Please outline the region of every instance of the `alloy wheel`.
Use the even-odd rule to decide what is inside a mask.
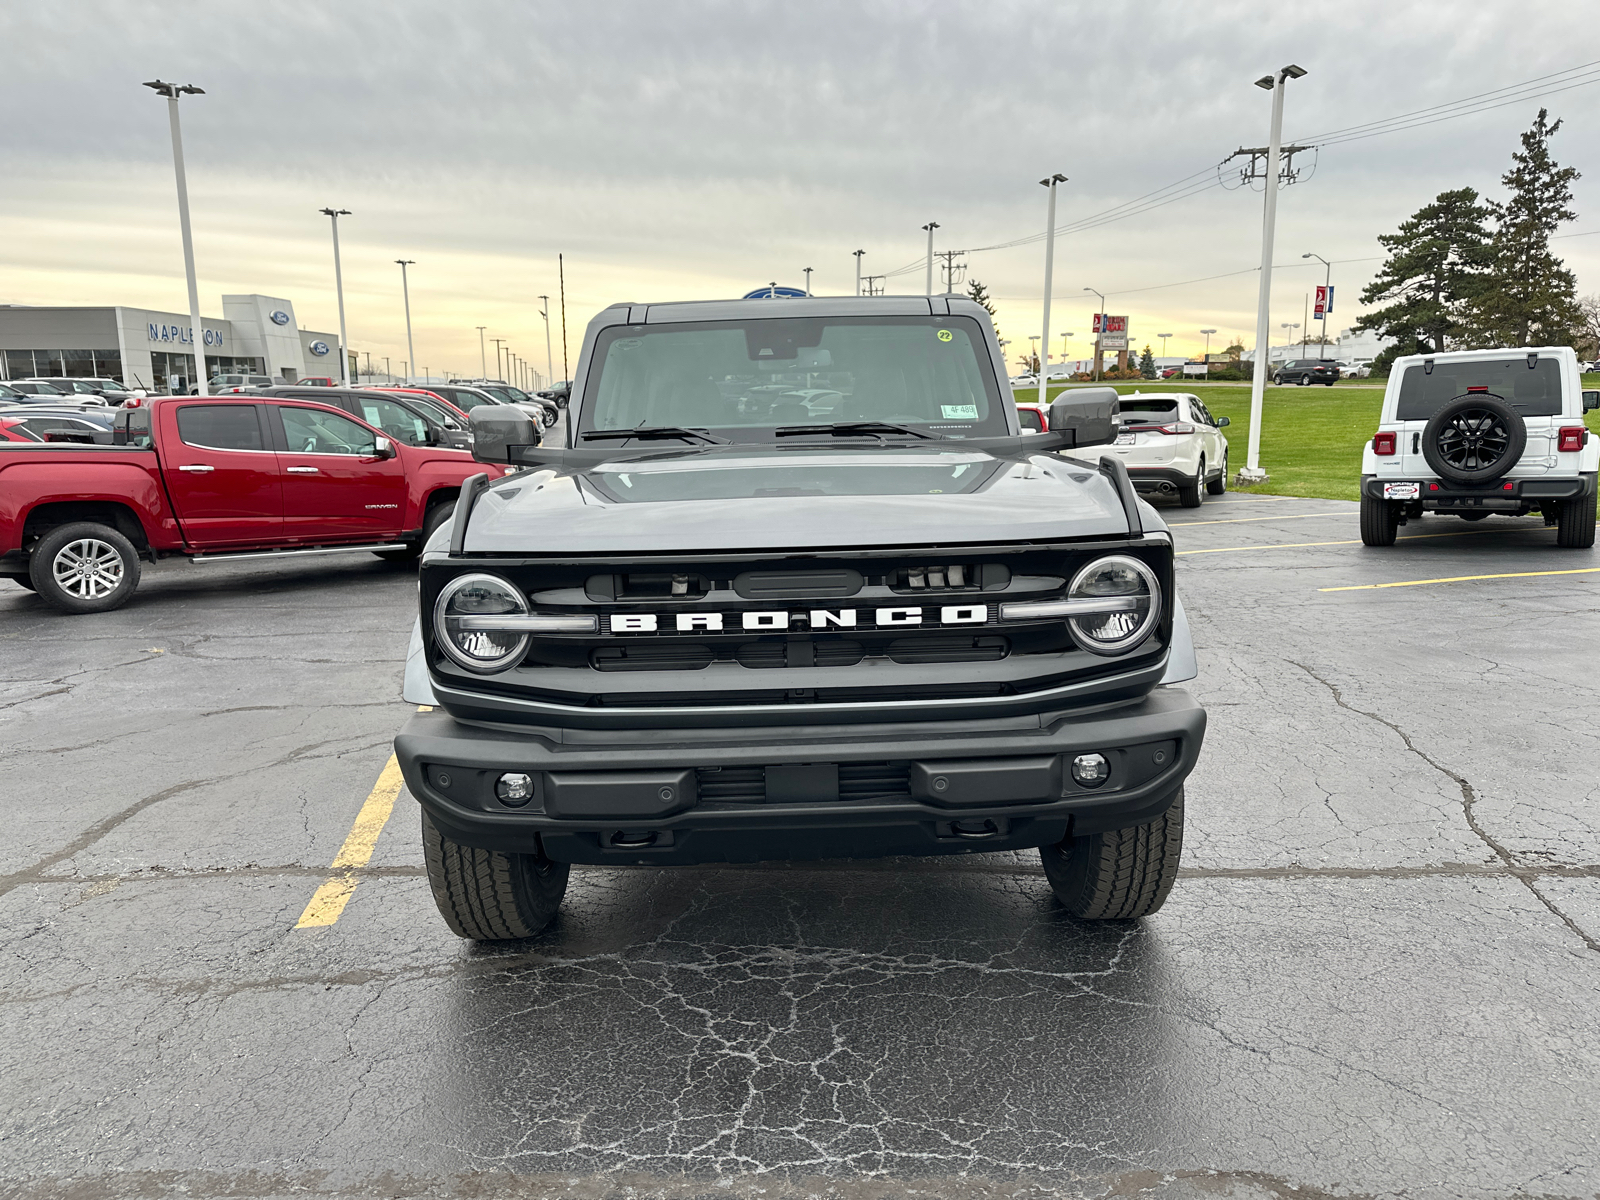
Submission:
[[[81,538],[68,543],[59,550],[51,565],[54,580],[68,595],[84,600],[100,599],[114,592],[124,579],[124,564],[118,550],[107,542],[94,538]]]
[[[1446,462],[1461,471],[1475,471],[1494,465],[1506,452],[1511,440],[1510,431],[1498,413],[1485,409],[1468,408],[1454,415],[1437,436],[1438,451]]]

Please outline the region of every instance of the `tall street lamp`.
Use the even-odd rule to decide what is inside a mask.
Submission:
[[[1090,287],[1086,287],[1082,290],[1096,294],[1100,301],[1100,312],[1095,322],[1095,351],[1094,378],[1097,382],[1100,378],[1103,360],[1103,352],[1102,348],[1104,328],[1106,321],[1106,300],[1105,295]]]
[[[1173,335],[1170,333],[1158,333],[1157,336],[1162,340],[1162,355],[1165,359],[1167,348],[1167,340]]]
[[[1038,182],[1048,190],[1047,219],[1041,346],[1043,355],[1040,365],[1040,404],[1046,403],[1047,391],[1050,327],[1050,314],[1053,285],[1053,263],[1057,185],[1067,181],[1067,177],[1058,172]]]
[[[411,316],[409,306],[409,298],[407,269],[409,265],[414,265],[414,260],[394,260],[402,269],[402,280],[409,358],[405,365],[409,367],[415,360]]]
[[[1328,342],[1326,335],[1326,318],[1331,300],[1331,263],[1320,255],[1313,253],[1305,253],[1302,258],[1315,258],[1325,265],[1325,279],[1323,299],[1323,309],[1320,317],[1321,325],[1320,330],[1324,356]]]
[[[1281,152],[1281,137],[1285,86],[1288,79],[1302,77],[1307,73],[1304,68],[1291,64],[1254,82],[1257,86],[1273,92],[1272,110],[1265,179],[1262,252],[1259,286],[1255,360],[1252,371],[1251,404],[1251,420],[1248,441],[1247,465],[1237,476],[1242,483],[1256,483],[1268,478],[1260,466],[1260,447],[1266,359],[1270,354],[1269,335],[1272,260]]]
[[[1203,329],[1199,331],[1205,336],[1205,346],[1204,357],[1207,362],[1209,359],[1209,337],[1217,332],[1217,329],[1212,328],[1210,329]]]
[[[1285,336],[1285,348],[1287,354],[1287,347],[1292,338],[1293,331],[1301,328],[1301,323],[1286,323],[1280,323],[1280,327],[1286,331]]]
[[[180,124],[178,103],[180,95],[204,95],[204,90],[190,84],[180,86],[156,79],[143,84],[167,99],[176,181],[182,245],[184,256],[191,320],[191,341],[194,355],[197,395],[209,395],[208,376],[205,368],[204,333],[200,311]]]
[[[934,230],[940,227],[937,222],[930,222],[922,227],[928,234],[926,280],[926,295],[933,296],[933,250]]]
[[[496,379],[501,375],[502,348],[505,343],[505,339],[495,338],[497,339],[489,339],[496,341],[497,351]],[[501,382],[505,382],[502,378]]]
[[[811,276],[813,272],[813,268],[808,267],[803,269],[805,277],[805,293],[807,297],[811,296]]]
[[[555,383],[553,376],[553,360],[549,314],[548,295],[540,295],[541,309],[540,314],[544,321],[547,345],[547,388]]]
[[[487,378],[486,357],[486,349],[484,335],[486,327],[477,325],[476,329],[480,334],[480,377]]]
[[[338,312],[339,311],[341,383],[344,387],[349,385],[345,311],[342,289],[342,274],[337,227],[337,220],[339,215],[352,215],[349,210],[335,209],[328,207],[319,211],[331,218]]]
[[[855,272],[856,278],[855,295],[860,296],[862,279],[861,270],[861,258],[866,253],[864,249],[859,249],[852,254],[855,258]]]

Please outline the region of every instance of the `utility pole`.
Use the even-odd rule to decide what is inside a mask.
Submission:
[[[1306,356],[1307,350],[1306,348],[1309,329],[1309,292],[1304,296],[1303,313],[1303,322],[1300,327],[1302,331],[1302,359]]]
[[[383,360],[385,364],[385,371],[386,381],[392,385],[394,379],[391,368],[389,356],[384,356]]]
[[[1323,310],[1320,318],[1321,326],[1320,330],[1322,346],[1321,357],[1326,357],[1327,353],[1328,340],[1326,334],[1326,324],[1327,314],[1331,307],[1331,263],[1320,255],[1313,253],[1305,253],[1302,258],[1316,258],[1325,265],[1325,279],[1323,299]]]
[[[933,293],[933,260],[934,256],[933,245],[934,235],[933,231],[940,227],[937,222],[931,222],[922,227],[928,234],[927,261],[927,273],[926,294],[931,297]]]
[[[540,314],[543,319],[546,332],[547,350],[547,387],[554,383],[553,374],[553,359],[551,347],[551,339],[548,306],[549,297],[545,295],[540,295],[541,309]]]
[[[803,269],[805,277],[805,293],[807,297],[811,297],[811,276],[813,272],[813,268],[808,267]]]
[[[859,249],[852,254],[855,258],[855,274],[856,280],[855,295],[859,297],[862,293],[862,276],[861,272],[862,268],[861,259],[865,253],[864,249]]]
[[[204,90],[192,85],[177,86],[157,79],[143,84],[168,100],[170,129],[175,171],[181,235],[191,316],[191,339],[194,357],[197,395],[209,395],[208,376],[205,368],[204,333],[200,311],[183,152],[178,104],[180,95],[204,95]]]
[[[497,377],[501,374],[501,349],[504,344],[504,339],[497,338],[488,340],[495,340],[497,347],[497,368],[496,366]]]
[[[967,252],[963,250],[937,252],[936,257],[943,259],[944,263],[941,269],[941,274],[945,284],[943,294],[953,294],[954,290],[956,268],[954,260]]]
[[[486,327],[484,325],[475,327],[480,334],[480,369],[482,377],[487,378],[486,357],[486,352],[484,335]]]
[[[338,210],[328,207],[319,211],[331,218],[338,309],[340,326],[340,345],[341,385],[348,386],[348,360],[347,351],[345,309],[342,288],[342,274],[337,227],[337,220],[339,215],[352,215],[348,210]]]
[[[1100,301],[1101,309],[1095,321],[1095,343],[1094,380],[1099,381],[1101,373],[1103,360],[1103,341],[1104,327],[1106,323],[1106,299],[1104,294],[1099,293],[1093,288],[1086,287],[1082,290],[1096,294]]]
[[[1269,336],[1272,260],[1280,166],[1284,95],[1287,79],[1303,77],[1307,72],[1297,65],[1291,64],[1256,81],[1256,86],[1273,92],[1271,120],[1265,167],[1262,253],[1259,284],[1255,358],[1252,371],[1251,416],[1246,467],[1237,475],[1239,482],[1249,484],[1263,481],[1268,477],[1260,465],[1260,450],[1264,388],[1270,353]]]
[[[1047,403],[1047,391],[1051,304],[1053,288],[1053,263],[1057,185],[1067,181],[1067,176],[1056,173],[1038,182],[1047,188],[1047,228],[1044,276],[1042,331],[1041,343],[1043,356],[1040,366],[1040,386],[1039,403]]]
[[[407,267],[414,264],[414,260],[395,260],[396,263],[402,267],[402,279],[408,347],[409,360],[403,365],[408,367],[415,362],[414,346],[409,301]]]

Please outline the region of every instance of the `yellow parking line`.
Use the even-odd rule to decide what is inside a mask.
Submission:
[[[1490,574],[1417,580],[1364,585],[1353,585],[1317,589],[1323,592],[1355,590],[1369,590],[1497,579],[1569,575],[1600,572],[1600,567],[1560,570]]]
[[[1248,518],[1238,518],[1203,521],[1173,522],[1168,524],[1172,527],[1222,524],[1227,523],[1239,523],[1269,520],[1281,520],[1304,519],[1315,517],[1336,516],[1356,516],[1354,510],[1343,510],[1345,511],[1308,514],[1296,514],[1281,516],[1271,516]]]
[[[379,838],[390,816],[404,781],[396,757],[391,755],[360,810],[350,831],[330,867],[335,873],[317,889],[296,924],[296,929],[331,926],[341,916],[358,883],[357,871],[369,862]],[[419,706],[418,711],[431,711],[431,706]]]
[[[1251,546],[1200,549],[1177,552],[1177,556],[1231,552],[1348,545],[1360,544],[1360,539],[1288,544],[1266,544]],[[1504,528],[1461,530],[1456,532],[1401,536],[1397,540],[1418,540],[1432,538],[1464,536],[1488,533],[1502,533],[1522,531],[1533,531],[1535,527],[1525,526],[1509,530]],[[1539,530],[1546,528],[1540,525]]]

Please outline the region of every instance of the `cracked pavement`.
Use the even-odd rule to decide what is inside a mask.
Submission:
[[[539,940],[478,949],[449,935],[427,894],[415,804],[404,792],[343,916],[329,928],[294,929],[390,752],[414,594],[414,575],[376,560],[151,567],[132,605],[103,617],[60,618],[15,585],[0,581],[0,742],[8,833],[0,846],[0,1195],[80,1200],[119,1196],[1026,1197],[1571,1197],[1600,1195],[1600,820],[1589,647],[1598,631],[1595,576],[1569,575],[1327,594],[1319,587],[1600,565],[1593,552],[1558,551],[1537,520],[1415,521],[1388,551],[1348,545],[1252,548],[1356,538],[1355,505],[1232,495],[1196,511],[1170,508],[1211,733],[1190,786],[1184,873],[1162,913],[1130,927],[1073,923],[1054,904],[1035,855],[679,869],[576,869],[559,922]]]

